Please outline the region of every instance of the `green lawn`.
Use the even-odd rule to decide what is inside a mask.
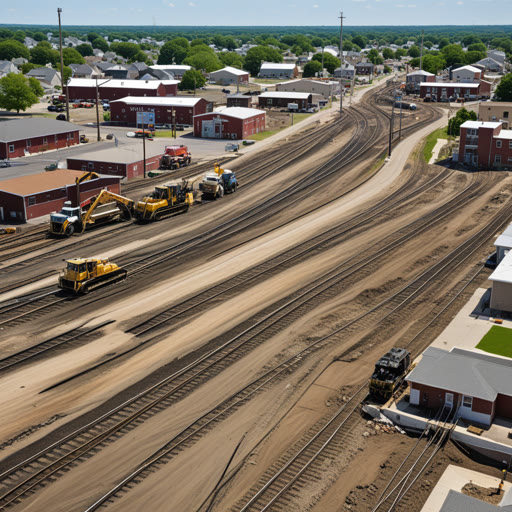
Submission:
[[[494,325],[482,339],[476,347],[477,348],[486,352],[508,357],[512,358],[512,329]]]
[[[170,130],[157,130],[156,132],[155,130],[154,137],[159,137],[172,138],[172,131]]]
[[[266,131],[255,134],[247,138],[249,139],[259,141],[263,140],[279,132],[281,130],[277,130],[273,131]]]
[[[441,128],[436,130],[427,136],[425,145],[423,149],[423,154],[424,160],[428,163],[432,155],[433,150],[436,144],[438,139],[448,139],[447,128]]]

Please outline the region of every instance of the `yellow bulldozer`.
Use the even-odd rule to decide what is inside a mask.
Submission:
[[[83,258],[66,260],[67,265],[59,279],[58,284],[59,288],[78,294],[86,294],[95,289],[124,280],[127,276],[127,271],[114,263],[110,263],[107,259]]]
[[[187,180],[183,180],[182,184],[170,184],[156,187],[154,192],[149,196],[144,198],[135,205],[134,216],[140,221],[151,221],[160,220],[167,217],[183,213],[185,213],[194,202],[192,186]]]
[[[99,195],[81,203],[80,207],[72,207],[70,202],[67,201],[60,212],[51,214],[50,219],[50,234],[56,236],[64,236],[68,237],[76,232],[80,233],[84,232],[86,228],[96,225],[119,220],[131,220],[135,201],[103,189]]]

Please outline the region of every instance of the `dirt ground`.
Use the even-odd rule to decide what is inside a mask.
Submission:
[[[435,123],[401,144],[375,177],[346,196],[340,194],[375,165],[374,159],[358,161],[294,204],[225,238],[188,252],[142,278],[118,286],[24,324],[0,332],[0,350],[4,355],[79,326],[113,320],[94,341],[27,365],[0,378],[2,457],[8,456],[90,412],[129,388],[134,392],[168,373],[191,352],[225,340],[244,329],[276,304],[313,285],[336,266],[358,259],[423,215],[441,208],[475,180],[482,180],[481,192],[438,224],[434,224],[395,252],[379,259],[370,270],[340,284],[334,291],[242,358],[173,405],[148,419],[16,506],[12,510],[83,511],[181,429],[272,366],[365,311],[419,273],[476,230],[479,223],[497,213],[511,198],[511,177],[503,175],[500,180],[420,165],[414,156],[407,162],[412,147],[444,120]],[[190,446],[109,505],[111,510],[138,511],[143,509],[197,511],[215,486],[238,441],[244,440],[232,463],[233,472],[214,510],[236,510],[242,498],[274,461],[350,395],[354,388],[367,378],[376,359],[430,312],[438,294],[445,293],[461,278],[462,269],[439,290],[426,293],[399,325],[385,325],[376,333],[370,324],[335,338],[276,383],[263,390]],[[165,251],[191,236],[265,203],[277,192],[306,178],[336,153],[354,135],[353,127],[322,149],[246,187],[216,203],[199,205],[184,216],[113,234],[109,240],[97,241],[92,234],[67,252],[42,260],[37,272],[59,268],[61,259],[79,251],[116,258],[135,258],[159,249]],[[414,440],[365,421],[351,435],[349,447],[338,460],[325,464],[322,480],[309,483],[295,500],[293,511],[367,510],[387,474]],[[167,327],[145,343],[127,332],[129,326],[206,289],[235,279],[239,274],[343,224],[401,187],[414,176],[419,183],[447,171],[445,182],[403,203],[337,242],[315,250],[276,273],[258,279],[226,299],[218,299],[185,320]],[[470,460],[448,445],[439,468],[448,460],[473,467]],[[419,505],[434,485],[437,465],[427,476],[417,501]],[[35,269],[28,264],[15,269],[18,278],[34,275]],[[94,370],[90,368],[132,349],[130,353]],[[350,352],[351,359],[336,360],[344,352]],[[50,387],[69,378],[66,382],[46,392]],[[322,201],[322,208],[311,208]]]

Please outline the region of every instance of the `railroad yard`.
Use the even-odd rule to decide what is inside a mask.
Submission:
[[[403,117],[400,138],[395,118],[393,158],[386,162],[391,109],[384,99],[394,87],[385,83],[366,92],[360,102],[309,124],[276,143],[224,163],[236,173],[239,190],[218,200],[198,202],[185,214],[150,223],[122,222],[66,239],[46,238],[46,225],[0,240],[0,400],[2,404],[0,480],[0,508],[15,511],[171,510],[182,511],[387,511],[419,512],[441,473],[450,462],[488,473],[493,470],[443,439],[416,438],[372,422],[361,410],[375,361],[393,346],[406,347],[415,358],[437,337],[477,288],[483,286],[490,273],[483,265],[497,233],[511,221],[512,183],[509,173],[469,172],[423,162],[421,147],[427,134],[446,124],[446,109],[429,103]],[[67,258],[107,257],[128,271],[127,280],[74,298],[57,288],[57,278]],[[412,449],[432,454],[428,470],[397,491],[402,461]],[[137,200],[164,180],[153,178],[123,184],[122,194]],[[189,178],[214,167],[210,162],[177,170],[177,177]]]

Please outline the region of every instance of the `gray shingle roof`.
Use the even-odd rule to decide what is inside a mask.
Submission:
[[[40,68],[36,68],[29,71],[25,76],[31,77],[35,77],[39,79],[44,79],[48,81],[51,81],[58,73],[55,69],[46,67],[42,67]]]
[[[37,137],[46,136],[80,130],[84,129],[81,126],[63,121],[58,121],[53,119],[43,118],[30,118],[24,119],[11,120],[0,122],[0,141],[5,143]]]
[[[422,359],[407,378],[408,382],[426,385],[469,396],[489,401],[494,401],[498,393],[508,396],[512,396],[512,359],[502,358],[496,356],[454,348],[449,352],[445,350],[433,347],[429,347],[423,354]]]

